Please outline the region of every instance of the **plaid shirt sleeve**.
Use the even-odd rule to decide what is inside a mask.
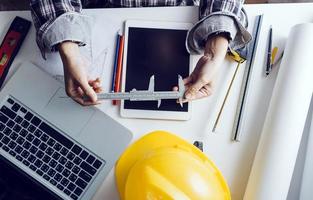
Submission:
[[[247,16],[245,10],[242,8],[244,0],[201,0],[199,10],[199,22],[195,24],[193,28],[189,31],[187,36],[186,43],[187,50],[191,53],[200,54],[203,50],[206,42],[211,35],[222,33],[226,33],[230,42],[229,48],[236,50],[243,48],[252,38],[250,34],[246,29],[248,25]]]
[[[199,5],[199,0],[111,0],[31,0],[30,2],[33,20],[37,31],[36,40],[44,58],[46,51],[56,51],[55,45],[59,43],[67,40],[76,42],[80,45],[90,44],[91,26],[91,19],[87,16],[81,14],[82,4],[94,7],[98,6],[103,7],[111,6],[126,7],[150,6]],[[231,48],[236,49],[244,47],[251,39],[251,35],[247,32],[246,28],[248,24],[246,14],[242,8],[243,0],[200,0],[199,14],[200,21],[188,32],[186,43],[187,50],[191,53],[201,53],[207,40],[211,35],[223,32],[228,34]]]
[[[55,45],[63,41],[72,41],[76,42],[80,45],[84,45],[90,42],[90,38],[91,22],[89,17],[81,14],[82,5],[80,0],[31,0],[30,2],[32,17],[37,31],[36,34],[36,41],[42,53],[42,55],[45,59],[45,52],[50,51],[55,51]]]

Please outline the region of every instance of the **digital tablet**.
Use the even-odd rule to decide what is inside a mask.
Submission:
[[[178,74],[185,78],[190,74],[192,62],[190,54],[186,50],[185,42],[188,30],[192,27],[191,23],[162,22],[152,21],[141,21],[129,20],[125,22],[125,42],[123,60],[122,91],[128,92],[133,89],[140,90],[148,90],[150,76],[154,75],[155,84],[154,91],[172,91],[173,87],[178,85]],[[120,112],[122,117],[135,118],[163,119],[182,120],[188,120],[191,115],[191,103],[185,103],[182,108],[174,99],[163,100],[158,108],[158,101],[131,101],[127,100],[121,101],[121,107]]]

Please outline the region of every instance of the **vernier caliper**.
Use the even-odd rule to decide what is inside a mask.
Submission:
[[[103,93],[97,94],[98,99],[101,100],[106,99],[119,100],[124,99],[122,100],[139,101],[158,101],[158,107],[160,107],[162,98],[163,99],[178,99],[181,106],[182,108],[183,104],[182,103],[185,91],[185,86],[182,78],[179,74],[178,77],[178,84],[179,90],[177,91],[154,91],[154,87],[155,83],[154,80],[154,76],[153,74],[150,78],[148,90],[139,90],[133,89],[129,92],[115,92]]]

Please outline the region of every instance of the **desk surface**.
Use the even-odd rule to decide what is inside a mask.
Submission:
[[[264,78],[265,55],[267,37],[269,24],[273,24],[274,34],[273,40],[275,45],[283,47],[290,28],[294,24],[313,21],[313,3],[310,4],[278,4],[256,5],[245,5],[250,21],[249,30],[252,30],[255,15],[264,13],[265,15],[257,51],[251,83],[242,141],[238,143],[230,141],[233,123],[244,67],[241,67],[239,74],[235,81],[216,132],[212,133],[213,124],[230,80],[235,68],[235,64],[225,60],[216,81],[217,85],[214,94],[210,97],[193,103],[192,119],[188,121],[171,121],[135,119],[124,119],[119,116],[119,108],[106,101],[99,108],[132,131],[135,139],[151,131],[158,129],[166,130],[177,134],[190,141],[199,140],[204,141],[204,151],[216,164],[222,172],[230,187],[233,199],[242,199],[249,175],[269,101],[277,73],[276,67],[268,78]],[[182,7],[170,8],[161,8],[99,9],[87,10],[83,11],[95,19],[93,34],[93,52],[95,56],[102,49],[108,50],[104,67],[104,72],[102,77],[104,90],[109,90],[113,63],[115,39],[117,30],[122,29],[123,21],[129,19],[161,20],[193,23],[197,21],[198,11],[197,7]],[[33,26],[13,64],[8,76],[11,76],[20,64],[25,61],[31,61],[52,74],[62,74],[62,66],[58,54],[49,54],[47,62],[43,60],[35,43],[35,30]],[[107,199],[114,200],[119,198],[114,183],[114,170],[110,173],[93,199]],[[16,15],[31,19],[29,11],[16,11],[12,12],[0,12],[0,39],[1,41],[11,22]],[[194,65],[199,57],[194,56]]]

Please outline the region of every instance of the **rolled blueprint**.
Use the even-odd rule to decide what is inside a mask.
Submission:
[[[313,90],[313,24],[298,24],[292,28],[287,41],[283,59],[281,63],[279,71],[266,117],[259,143],[251,171],[244,197],[245,200],[286,200],[290,184],[305,123],[308,112]]]

